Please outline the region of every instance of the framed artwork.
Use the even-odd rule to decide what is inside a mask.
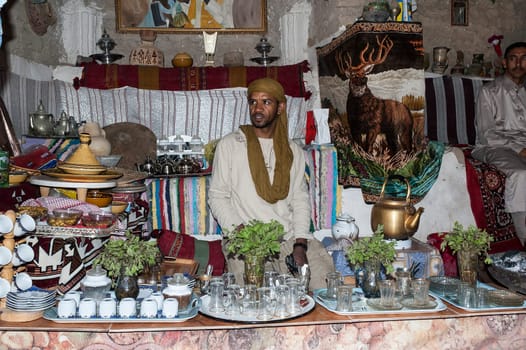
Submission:
[[[460,26],[468,26],[468,0],[452,0],[451,5],[451,25]]]
[[[143,30],[153,30],[159,33],[200,33],[204,31],[224,33],[263,33],[267,31],[266,0],[115,0],[117,32],[139,32]]]

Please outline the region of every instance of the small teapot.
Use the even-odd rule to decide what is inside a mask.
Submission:
[[[54,129],[54,134],[58,136],[68,136],[70,133],[70,126],[69,119],[66,113],[63,111],[59,119],[56,123]]]
[[[151,159],[148,155],[144,163],[139,165],[140,164],[136,164],[137,170],[139,171],[148,173],[148,175],[153,175],[155,172],[155,164]]]
[[[41,100],[36,112],[30,114],[29,123],[29,133],[33,136],[51,136],[54,131],[54,118],[52,114],[46,112],[42,101]]]
[[[336,221],[331,230],[333,237],[337,240],[344,239],[348,239],[353,240],[358,239],[359,229],[355,222],[354,218],[348,214],[344,213],[336,218]]]

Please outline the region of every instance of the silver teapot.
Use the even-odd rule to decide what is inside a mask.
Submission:
[[[69,119],[66,113],[63,111],[58,121],[56,121],[54,128],[54,135],[59,136],[68,136],[70,133],[70,124]]]
[[[36,112],[29,114],[29,134],[33,136],[52,136],[54,132],[54,128],[55,124],[53,115],[46,112],[43,105],[42,100],[41,100]]]
[[[137,170],[142,172],[146,172],[149,175],[154,175],[155,173],[155,162],[151,160],[150,156],[147,156],[147,157],[144,163],[142,164],[136,164]]]
[[[336,218],[336,221],[332,227],[331,231],[333,236],[337,240],[344,239],[348,239],[352,241],[358,239],[359,229],[355,222],[354,218],[348,214],[344,213]]]

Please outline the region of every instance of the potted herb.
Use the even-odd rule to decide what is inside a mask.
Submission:
[[[116,295],[119,287],[124,281],[133,283],[130,279],[134,280],[137,285],[137,295],[138,291],[137,276],[143,272],[146,268],[154,265],[157,258],[160,254],[156,241],[145,241],[130,232],[126,232],[126,239],[116,239],[108,241],[93,262],[93,266],[101,265],[107,272],[109,277],[112,278],[114,287],[116,284]],[[134,289],[131,293],[135,293]]]
[[[493,237],[484,230],[480,229],[474,225],[469,225],[466,230],[460,223],[455,222],[452,231],[444,235],[441,245],[442,252],[448,247],[451,249],[452,253],[457,255],[457,263],[460,279],[474,284],[477,279],[477,271],[479,256],[483,256],[486,264],[493,263],[488,253]]]
[[[352,242],[352,244],[347,250],[346,255],[348,260],[355,268],[355,277],[360,269],[362,274],[361,278],[357,278],[357,283],[362,289],[366,297],[379,297],[378,279],[380,281],[380,274],[381,266],[383,266],[387,274],[394,272],[393,262],[396,258],[395,241],[391,241],[385,240],[383,232],[383,225],[378,225],[377,229],[372,236],[361,238]]]
[[[265,260],[274,255],[280,253],[280,243],[285,233],[283,225],[274,219],[269,222],[263,222],[259,220],[252,220],[247,224],[242,226],[232,231],[226,233],[227,252],[244,260],[245,264],[245,279],[247,284],[255,284],[259,286],[262,284]]]

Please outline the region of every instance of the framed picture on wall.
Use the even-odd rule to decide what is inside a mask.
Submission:
[[[153,30],[160,33],[200,33],[204,31],[224,33],[263,33],[267,31],[266,0],[115,0],[117,32],[139,32],[143,30]]]
[[[452,0],[451,5],[451,25],[460,26],[468,26],[468,0]]]

